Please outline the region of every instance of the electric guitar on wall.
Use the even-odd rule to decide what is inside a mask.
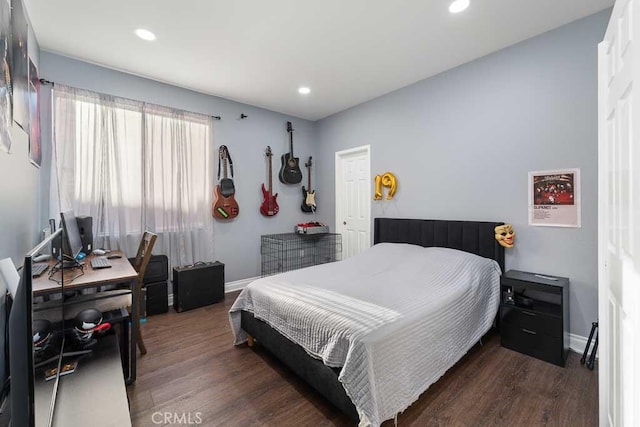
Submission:
[[[289,153],[286,153],[281,156],[281,168],[279,174],[280,181],[285,184],[299,184],[302,180],[302,174],[299,165],[299,158],[294,157],[293,150],[293,131],[291,122],[287,122],[287,131],[290,137],[290,149]]]
[[[214,202],[212,206],[212,214],[216,219],[223,220],[233,219],[239,215],[239,207],[235,197],[235,187],[232,179],[228,178],[227,173],[227,161],[229,162],[232,178],[233,176],[233,164],[226,145],[221,145],[219,151],[218,179],[220,179],[220,170],[223,170],[223,177],[214,190]],[[222,161],[222,167],[219,165]]]
[[[266,156],[269,162],[268,172],[268,176],[269,182],[268,190],[266,190],[264,184],[262,184],[262,191],[264,199],[260,207],[260,213],[265,216],[273,216],[277,214],[279,210],[279,207],[276,200],[278,195],[272,193],[272,154],[270,146],[267,146],[266,152]]]
[[[316,207],[315,196],[315,191],[311,190],[311,175],[312,161],[312,157],[310,156],[308,161],[305,165],[308,171],[308,190],[303,185],[302,190],[303,200],[301,206],[301,210],[306,213],[315,212]]]

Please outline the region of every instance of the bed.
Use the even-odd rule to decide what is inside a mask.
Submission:
[[[374,222],[374,246],[361,254],[341,262],[317,266],[256,280],[243,290],[230,310],[230,320],[235,336],[235,345],[256,340],[336,406],[362,426],[377,425],[403,411],[450,368],[490,329],[497,312],[499,300],[499,277],[504,268],[504,249],[494,240],[494,227],[503,223],[456,221],[376,218]]]

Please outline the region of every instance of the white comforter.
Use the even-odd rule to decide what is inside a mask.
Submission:
[[[415,245],[383,243],[375,246],[357,256],[341,262],[317,266],[256,280],[243,290],[230,310],[230,320],[237,345],[247,340],[246,334],[240,327],[240,310],[249,311],[329,366],[342,367],[339,379],[358,411],[361,426],[377,425],[403,411],[452,366],[488,331],[496,314],[499,302],[499,265],[494,261],[464,252],[443,248],[423,248]]]

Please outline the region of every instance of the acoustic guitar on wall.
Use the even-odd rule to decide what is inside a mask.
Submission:
[[[299,163],[299,158],[294,157],[293,148],[293,130],[291,122],[287,122],[287,132],[289,133],[290,143],[290,148],[289,153],[286,153],[281,156],[281,162],[282,164],[279,173],[279,178],[282,183],[287,184],[299,184],[302,180],[302,175]]]
[[[233,178],[233,164],[226,145],[221,145],[219,151],[219,159],[218,174],[219,184],[215,186],[214,193],[214,201],[212,207],[212,214],[216,219],[223,220],[228,220],[237,217],[239,213],[239,207],[235,197],[235,187],[232,179],[228,178],[227,171],[227,162],[229,162],[231,171],[231,175]],[[223,170],[223,178],[220,180],[220,171]]]
[[[303,199],[301,206],[301,210],[306,213],[315,212],[316,207],[315,196],[315,191],[311,189],[311,174],[312,162],[312,158],[310,155],[308,162],[304,164],[307,169],[308,173],[308,186],[306,189],[303,185],[302,190]]]
[[[266,152],[266,156],[268,159],[268,191],[265,187],[263,183],[262,185],[263,201],[260,207],[260,213],[265,216],[274,216],[279,212],[279,207],[276,200],[277,198],[277,194],[274,195],[272,191],[272,152],[270,146],[267,146]]]

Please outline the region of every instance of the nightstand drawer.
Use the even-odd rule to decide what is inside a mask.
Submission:
[[[513,324],[504,323],[501,328],[501,345],[506,348],[520,352],[560,366],[564,366],[564,356],[562,339],[538,333],[529,329],[517,327]]]
[[[561,318],[545,315],[520,307],[512,306],[508,304],[502,304],[501,309],[501,320],[506,325],[511,325],[518,329],[522,329],[555,338],[562,338],[563,334],[563,324]]]

